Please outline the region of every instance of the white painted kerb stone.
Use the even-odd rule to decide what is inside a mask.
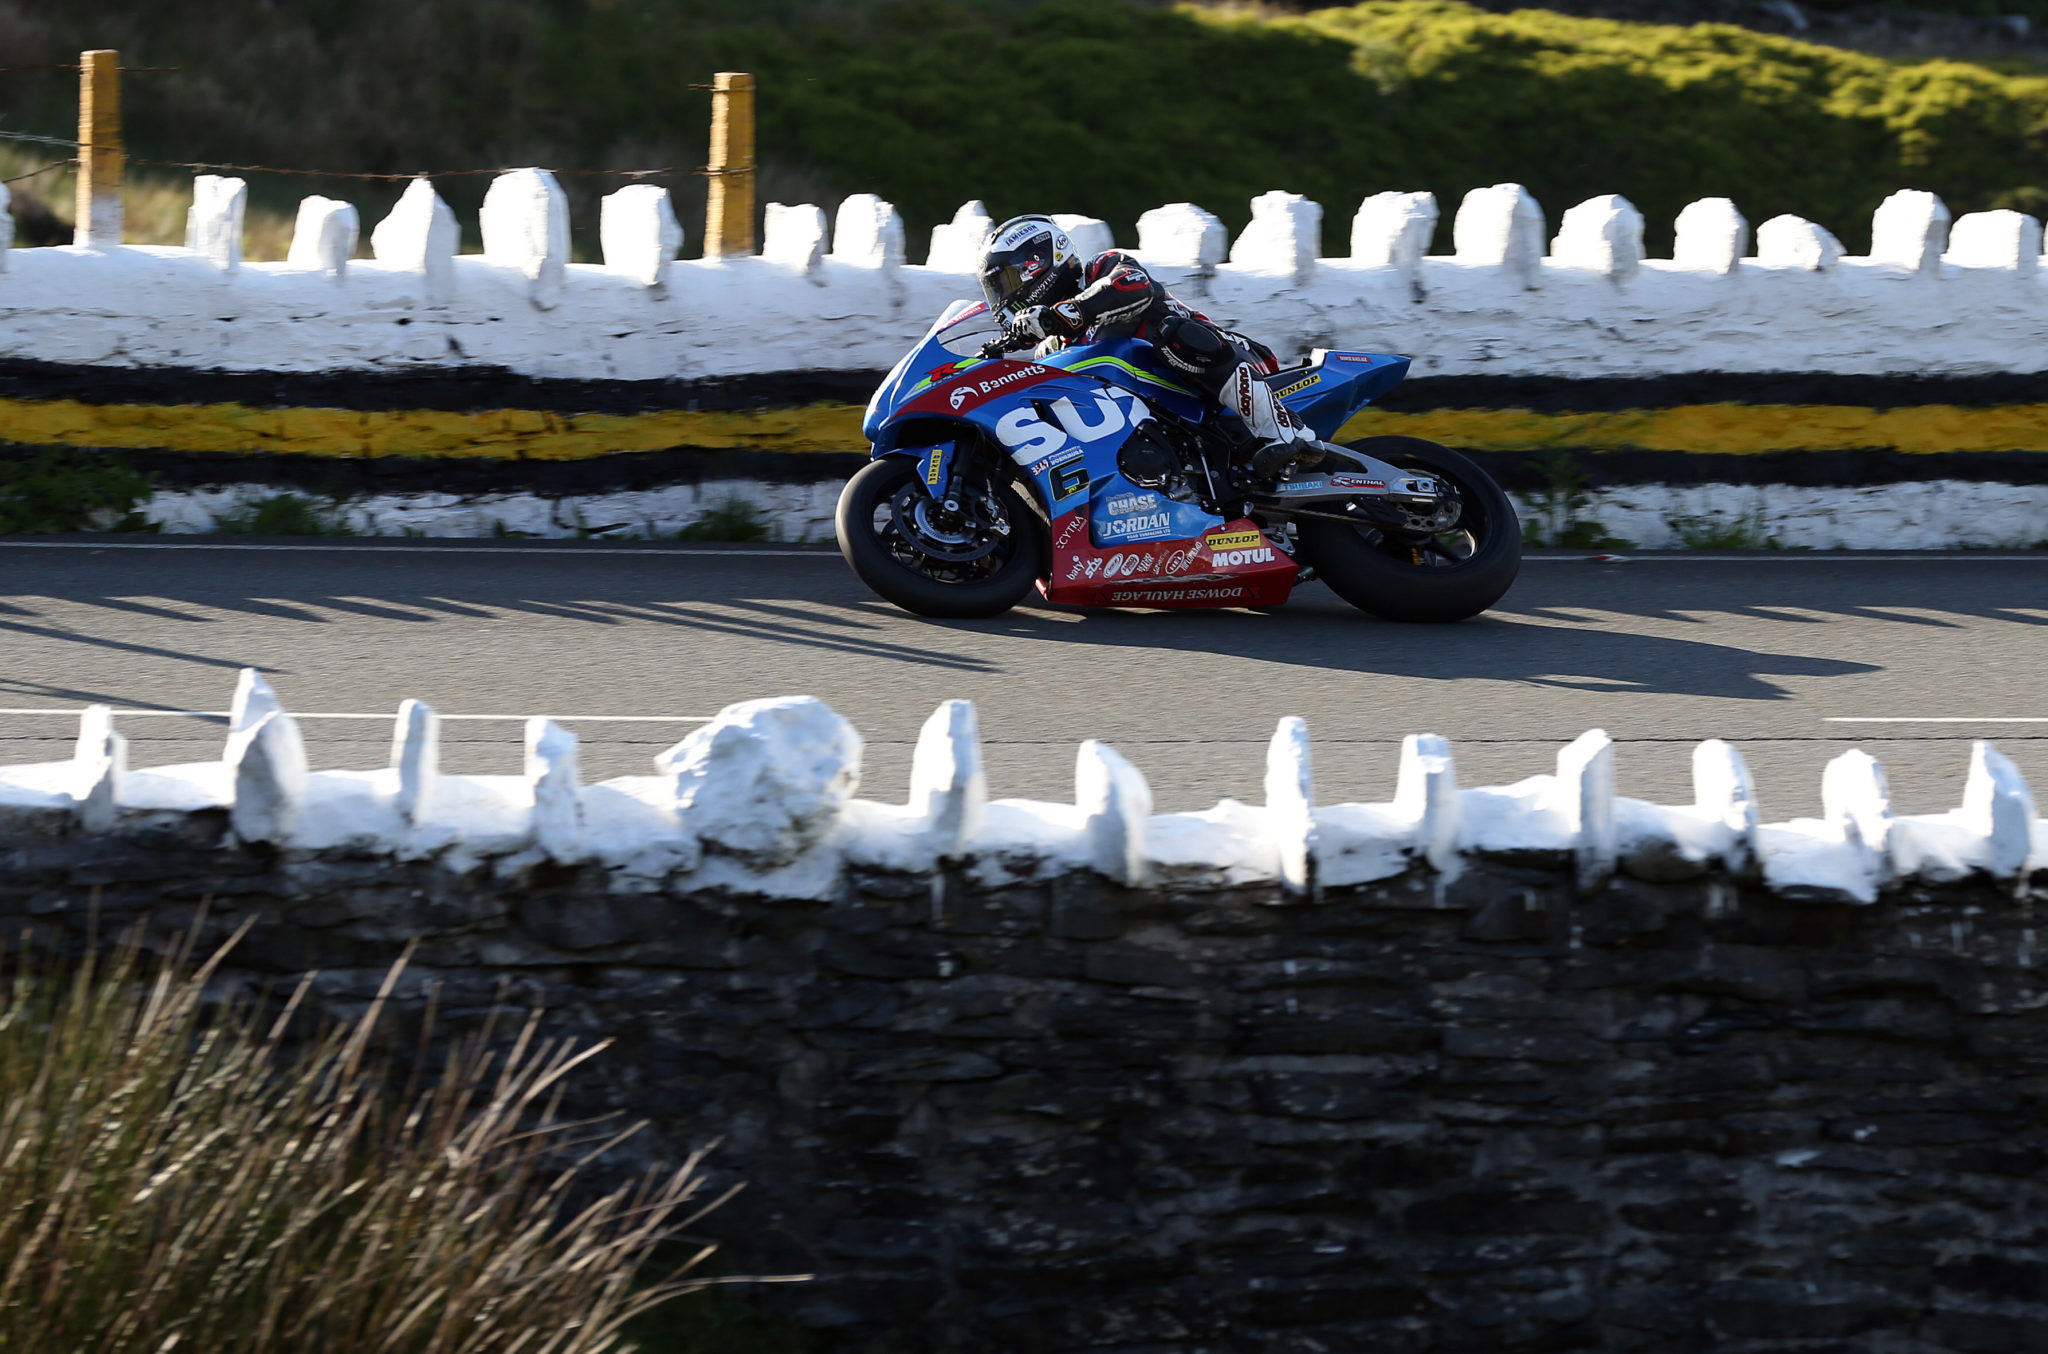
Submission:
[[[567,197],[552,174],[544,170],[529,168],[506,172],[493,179],[481,209],[480,224],[485,260],[516,269],[529,280],[531,301],[540,309],[554,309],[563,299],[571,250]]]
[[[669,190],[656,184],[630,184],[601,199],[600,234],[605,267],[650,288],[663,286],[684,242],[684,232],[675,215]]]
[[[451,299],[454,289],[454,258],[459,245],[460,229],[451,208],[436,193],[429,179],[413,179],[389,214],[372,232],[372,251],[377,262],[418,277],[423,297],[430,304],[442,304]]]
[[[241,179],[202,174],[193,179],[194,200],[188,211],[186,247],[224,272],[233,273],[242,265],[241,239],[247,199],[247,183]]]
[[[305,198],[299,206],[287,259],[294,266],[316,268],[337,279],[343,277],[359,239],[359,216],[352,204],[316,195]]]

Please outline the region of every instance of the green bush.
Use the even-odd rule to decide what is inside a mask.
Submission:
[[[439,1072],[396,1092],[377,1058],[383,998],[352,1023],[297,1044],[287,1040],[303,987],[281,1015],[257,1001],[212,992],[219,957],[195,969],[176,960],[148,961],[129,943],[109,962],[84,961],[67,974],[41,956],[15,957],[13,978],[0,989],[0,1348],[10,1354],[154,1354],[190,1350],[221,1354],[598,1354],[619,1349],[624,1324],[700,1282],[678,1275],[638,1285],[641,1259],[702,1211],[694,1159],[680,1169],[655,1168],[607,1192],[582,1189],[580,1167],[633,1130],[559,1118],[561,1084],[591,1054],[523,1029],[485,1030],[451,1048]]]
[[[724,542],[759,542],[773,539],[771,524],[763,519],[756,507],[747,501],[734,497],[713,506],[674,533],[674,539],[681,541]]]
[[[1953,62],[1901,63],[1729,26],[1673,27],[1570,17],[1536,9],[1498,15],[1450,0],[1384,0],[1287,16],[1117,0],[598,0],[328,0],[284,8],[262,0],[84,0],[24,18],[19,40],[47,57],[112,40],[182,72],[136,78],[128,95],[136,154],[359,170],[539,163],[574,167],[674,165],[680,212],[696,242],[709,96],[693,86],[719,70],[752,70],[760,79],[761,196],[791,202],[873,190],[903,209],[916,257],[928,226],[976,196],[998,216],[1025,210],[1075,211],[1106,218],[1129,243],[1138,214],[1168,201],[1195,200],[1241,227],[1252,196],[1279,186],[1326,205],[1325,247],[1342,252],[1350,214],[1363,194],[1390,188],[1435,190],[1448,216],[1466,189],[1505,180],[1526,183],[1551,215],[1595,193],[1622,192],[1643,209],[1656,247],[1687,200],[1732,196],[1754,222],[1785,211],[1813,218],[1860,249],[1875,205],[1897,187],[1932,188],[1962,212],[2048,190],[2048,82]],[[256,197],[285,202],[304,190],[344,195],[377,214],[399,187],[253,176]],[[69,88],[30,74],[14,87],[23,123],[61,131],[70,112]],[[604,180],[568,178],[586,250]],[[467,224],[485,180],[441,179]]]
[[[152,529],[139,518],[138,505],[151,492],[151,480],[114,452],[51,451],[23,459],[0,459],[0,534],[38,534],[111,528],[132,531]]]
[[[275,536],[343,536],[355,534],[331,509],[311,497],[287,492],[271,495],[226,511],[217,517],[214,528],[217,533]]]
[[[1599,521],[1582,515],[1593,505],[1589,478],[1577,458],[1566,450],[1553,450],[1542,455],[1537,463],[1545,481],[1544,488],[1526,499],[1522,518],[1523,542],[1526,547],[1605,550],[1630,548],[1634,544],[1609,532]]]
[[[1906,65],[1726,26],[1671,27],[1574,18],[1537,10],[1498,15],[1446,0],[1385,0],[1284,18],[1059,1],[1002,20],[956,7],[916,7],[928,17],[856,42],[825,31],[762,55],[764,144],[830,168],[836,181],[892,193],[914,221],[941,218],[964,196],[984,196],[997,216],[1034,208],[1080,211],[1110,219],[1126,240],[1139,213],[1168,200],[1196,200],[1240,227],[1252,195],[1279,186],[1326,204],[1325,248],[1345,250],[1350,212],[1366,192],[1431,188],[1450,213],[1467,189],[1504,180],[1527,183],[1551,214],[1597,193],[1623,192],[1645,212],[1654,244],[1667,241],[1676,211],[1698,196],[1733,196],[1755,222],[1785,211],[1816,219],[1852,243],[1866,238],[1869,213],[1899,186],[1931,187],[1963,211],[2048,179],[2048,79],[2018,79],[1955,63]]]
[[[1674,516],[1668,520],[1677,536],[1680,547],[1687,550],[1704,551],[1777,549],[1779,544],[1766,523],[1763,509],[1760,503],[1750,511],[1733,516]]]

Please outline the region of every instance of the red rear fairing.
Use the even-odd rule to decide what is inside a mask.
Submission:
[[[1087,606],[1169,608],[1277,605],[1287,600],[1299,570],[1292,560],[1267,540],[1252,521],[1242,518],[1193,538],[1142,544],[1092,545],[1084,507],[1060,516],[1053,524],[1053,567],[1051,577],[1040,585],[1049,602]]]

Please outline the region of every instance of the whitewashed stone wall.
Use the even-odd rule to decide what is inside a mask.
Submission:
[[[1787,897],[1869,904],[1893,884],[1992,879],[2021,894],[2048,878],[2048,830],[2018,769],[1987,742],[1975,743],[1959,808],[1941,815],[1895,815],[1881,765],[1859,750],[1844,753],[1825,768],[1822,818],[1763,825],[1744,759],[1721,739],[1699,743],[1693,757],[1694,802],[1664,807],[1615,794],[1613,742],[1595,729],[1558,751],[1555,770],[1505,787],[1460,788],[1449,742],[1426,733],[1404,739],[1395,798],[1386,804],[1318,804],[1308,728],[1298,717],[1281,720],[1269,747],[1264,785],[1200,813],[1156,814],[1144,774],[1103,742],[1079,744],[1072,804],[990,798],[974,706],[965,700],[942,703],[920,731],[906,803],[860,799],[862,739],[840,715],[810,696],[734,704],[655,759],[655,774],[582,784],[575,735],[543,717],[527,721],[522,776],[453,776],[438,770],[438,717],[410,700],[398,710],[388,768],[313,772],[296,724],[262,676],[244,669],[234,695],[225,749],[219,762],[135,769],[108,706],[86,709],[73,757],[57,763],[0,767],[0,844],[162,826],[186,814],[225,812],[235,838],[298,853],[338,852],[514,871],[543,861],[599,867],[614,891],[728,889],[759,896],[829,899],[842,893],[848,868],[919,873],[961,867],[986,886],[1087,871],[1128,887],[1277,885],[1297,895],[1386,880],[1420,869],[1455,877],[1468,859],[1495,857],[1568,867],[1581,890],[1597,890],[1618,874],[1649,881],[1719,878],[1758,884]]]
[[[236,180],[214,180],[194,205],[189,247],[15,249],[0,276],[0,356],[73,363],[303,372],[492,365],[539,377],[654,379],[802,370],[886,369],[949,301],[975,292],[969,265],[986,214],[973,202],[933,234],[935,266],[905,265],[901,218],[871,194],[847,199],[829,242],[821,210],[773,206],[761,257],[678,261],[682,235],[661,190],[638,184],[606,201],[602,265],[569,263],[561,193],[544,171],[520,170],[492,187],[483,255],[456,255],[455,218],[422,181],[372,233],[375,259],[347,260],[354,215],[323,199],[309,204],[287,263],[242,263],[232,241],[243,198]],[[2010,211],[1951,216],[1931,193],[1899,192],[1877,212],[1871,256],[1845,256],[1829,231],[1786,215],[1753,230],[1735,202],[1705,199],[1680,214],[1673,260],[1642,258],[1640,213],[1622,197],[1603,195],[1552,218],[1517,184],[1472,192],[1455,214],[1453,255],[1423,255],[1438,205],[1428,193],[1368,195],[1352,220],[1350,256],[1318,258],[1322,206],[1280,191],[1260,197],[1252,225],[1228,248],[1215,217],[1187,203],[1151,211],[1136,229],[1141,252],[1170,286],[1223,322],[1260,335],[1291,356],[1315,346],[1362,347],[1414,356],[1416,374],[1643,375],[1702,371],[1969,374],[2048,371],[2048,298],[2039,221]],[[1068,217],[1097,246],[1111,236],[1105,223]]]

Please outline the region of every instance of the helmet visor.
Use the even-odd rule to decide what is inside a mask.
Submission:
[[[981,283],[985,298],[991,310],[997,312],[1009,312],[1019,307],[1018,297],[1026,286],[1027,266],[1026,261],[1013,261],[986,267],[981,274]]]

